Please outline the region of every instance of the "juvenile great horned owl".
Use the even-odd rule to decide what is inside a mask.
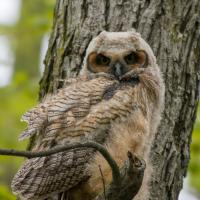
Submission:
[[[142,200],[148,199],[148,176],[150,176],[151,166],[148,159],[151,143],[160,120],[160,116],[163,105],[164,89],[163,81],[153,53],[148,44],[142,39],[138,33],[132,32],[106,32],[104,31],[91,41],[88,47],[80,76],[72,83],[64,88],[59,90],[57,94],[47,97],[37,106],[25,114],[22,119],[28,122],[28,128],[21,134],[20,139],[24,139],[35,134],[39,135],[33,151],[39,151],[49,149],[57,145],[90,140],[98,142],[104,145],[121,168],[126,159],[126,155],[129,150],[145,160],[147,164],[147,168],[142,186],[138,194],[135,199]],[[105,181],[105,186],[111,182],[111,170],[106,161],[94,149],[88,148],[77,148],[45,157],[39,158],[27,159],[15,176],[12,182],[12,191],[23,200],[43,200],[54,194],[66,191],[72,200],[91,200],[97,195],[102,192],[102,179],[99,167],[100,165]]]

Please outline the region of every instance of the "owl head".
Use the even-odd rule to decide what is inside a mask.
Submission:
[[[154,55],[149,45],[141,38],[140,34],[133,31],[125,32],[109,32],[103,31],[96,37],[91,41],[87,49],[82,69],[81,74],[89,76],[92,75],[108,74],[118,79],[124,75],[132,70],[140,68],[146,68],[150,66],[156,67],[156,60]]]

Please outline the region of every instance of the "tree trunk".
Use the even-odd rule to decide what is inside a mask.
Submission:
[[[85,52],[90,40],[102,30],[113,31],[126,31],[135,28],[150,45],[154,52],[163,73],[166,85],[166,103],[162,121],[152,147],[151,156],[154,169],[150,190],[151,195],[150,200],[177,200],[180,191],[182,187],[183,178],[186,174],[190,155],[190,151],[191,135],[196,114],[198,99],[198,88],[200,76],[199,62],[200,54],[200,1],[194,0],[189,1],[185,0],[181,1],[165,0],[82,0],[58,0],[56,4],[55,11],[53,29],[49,42],[49,46],[45,61],[46,66],[44,74],[40,84],[40,98],[50,92],[54,92],[63,86],[63,79],[77,76],[80,70]]]

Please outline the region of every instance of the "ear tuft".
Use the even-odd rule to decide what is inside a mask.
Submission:
[[[135,36],[140,37],[141,37],[141,34],[136,31],[136,29],[132,28],[128,31],[128,32]]]
[[[136,29],[134,28],[129,29],[131,30],[127,30],[127,32],[133,33],[137,33]]]
[[[99,36],[101,37],[106,35],[107,33],[108,32],[104,30],[100,32]]]

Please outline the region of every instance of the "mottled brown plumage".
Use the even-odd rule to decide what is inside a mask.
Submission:
[[[105,145],[120,167],[126,159],[126,151],[130,151],[145,159],[149,168],[146,173],[144,182],[140,193],[135,197],[139,200],[143,200],[147,199],[148,191],[148,176],[150,173],[150,164],[148,160],[150,146],[160,119],[160,115],[163,105],[164,88],[160,72],[153,54],[147,43],[136,32],[113,33],[103,32],[98,36],[92,40],[88,48],[80,76],[71,85],[59,90],[57,94],[46,97],[40,104],[25,114],[22,119],[28,122],[28,127],[20,136],[21,140],[36,134],[38,135],[37,142],[33,151],[48,149],[58,144],[63,144],[90,140],[98,142]],[[12,181],[12,191],[23,200],[42,200],[54,194],[66,191],[70,195],[73,200],[89,200],[93,198],[101,192],[103,188],[101,175],[99,171],[99,164],[104,175],[106,185],[110,183],[111,179],[111,169],[103,158],[91,148],[80,148],[41,158],[27,159]]]

